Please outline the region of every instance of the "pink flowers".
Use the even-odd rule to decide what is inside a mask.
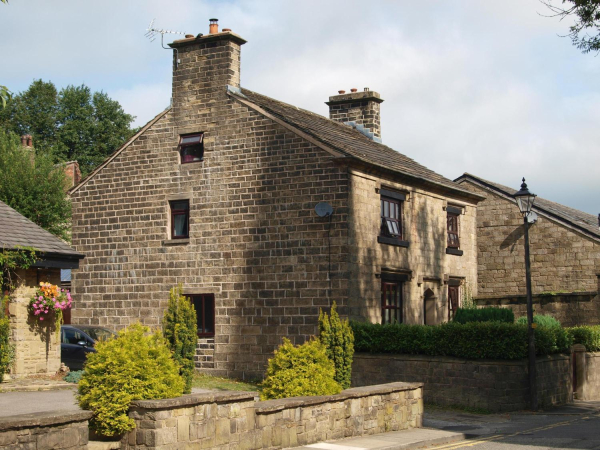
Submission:
[[[55,285],[48,283],[40,283],[40,287],[36,293],[31,299],[29,305],[30,311],[42,322],[48,314],[55,313],[58,320],[62,321],[62,311],[71,307],[72,303],[72,298],[68,290],[60,289]]]

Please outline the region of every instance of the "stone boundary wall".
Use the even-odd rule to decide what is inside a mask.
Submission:
[[[587,352],[585,346],[581,345],[574,345],[575,375],[576,379],[575,386],[576,399],[580,400],[589,401],[595,401],[600,400],[600,352]]]
[[[536,314],[548,314],[559,320],[563,326],[568,327],[583,325],[596,325],[600,324],[600,294],[594,291],[592,292],[580,292],[549,294],[537,294],[533,295],[533,306]],[[485,297],[476,298],[477,305],[481,307],[486,306],[494,306],[507,307],[513,310],[515,317],[526,316],[526,295],[515,295],[511,296]]]
[[[64,449],[86,449],[88,444],[88,420],[93,416],[90,411],[57,410],[57,411],[18,415],[0,418],[0,449],[22,449],[41,450]]]
[[[424,383],[423,398],[425,402],[446,406],[460,406],[485,409],[494,412],[526,409],[529,405],[528,370],[527,360],[506,361],[494,360],[470,360],[448,357],[437,357],[416,355],[374,354],[357,353],[354,357],[352,376],[352,386],[360,386],[404,380],[408,382],[419,380]],[[573,398],[571,358],[565,354],[537,358],[538,402],[541,407],[571,402]]]
[[[304,445],[327,440],[421,427],[423,410],[421,383],[392,383],[384,385],[348,389],[339,394],[330,396],[304,397],[265,401],[255,401],[256,392],[223,392],[187,395],[173,399],[138,401],[132,403],[129,415],[136,421],[136,429],[125,435],[121,443],[123,449],[212,448],[228,449],[232,448],[241,449],[284,448]]]

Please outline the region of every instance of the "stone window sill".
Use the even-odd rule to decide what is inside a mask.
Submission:
[[[185,238],[183,239],[173,239],[163,240],[162,243],[163,246],[170,246],[183,245],[187,245],[191,242],[189,238]]]
[[[388,237],[382,236],[378,236],[378,240],[377,238],[378,243],[380,243],[395,246],[404,247],[408,248],[409,246],[409,241],[400,240],[395,238]]]
[[[446,254],[456,255],[457,256],[462,256],[464,252],[461,250],[454,248],[448,248],[450,247],[446,248]]]

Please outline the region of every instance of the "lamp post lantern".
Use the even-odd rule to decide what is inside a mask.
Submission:
[[[535,411],[538,409],[537,387],[536,372],[536,362],[535,341],[533,317],[531,278],[530,253],[529,242],[529,218],[536,195],[530,192],[523,177],[523,182],[519,191],[514,194],[518,206],[524,220],[525,256],[526,280],[527,302],[528,345],[529,373],[529,383],[530,391],[531,409]]]

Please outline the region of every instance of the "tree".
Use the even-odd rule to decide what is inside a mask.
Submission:
[[[68,239],[71,208],[70,203],[66,196],[67,180],[63,168],[55,165],[51,156],[41,151],[35,151],[23,148],[17,135],[0,129],[0,200],[44,229],[61,238]]]
[[[600,0],[562,0],[562,6],[556,6],[552,4],[552,0],[540,0],[555,14],[552,16],[563,19],[569,16],[575,17],[575,24],[570,27],[568,36],[571,38],[573,45],[580,49],[583,53],[596,52],[600,51]],[[594,34],[589,34],[590,30]]]
[[[83,177],[88,174],[107,157],[131,137],[134,132],[130,126],[135,117],[125,113],[119,103],[111,99],[103,92],[92,92],[88,86],[70,86],[58,91],[52,82],[35,80],[27,90],[14,96],[0,116],[0,126],[20,135],[32,134],[36,148],[52,154],[55,162],[78,160]]]

